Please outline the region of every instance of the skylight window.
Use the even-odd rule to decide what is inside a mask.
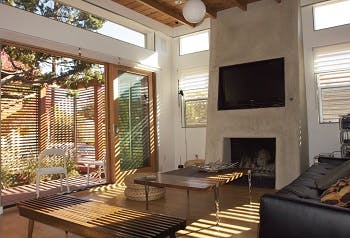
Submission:
[[[329,1],[325,3],[317,5],[315,5],[313,9],[314,15],[314,28],[315,30],[319,30],[338,26],[348,24],[350,23],[350,0],[339,0],[335,1]]]
[[[209,50],[209,31],[207,30],[201,32],[189,35],[184,36],[180,38],[180,55],[184,55],[193,53],[203,51]]]

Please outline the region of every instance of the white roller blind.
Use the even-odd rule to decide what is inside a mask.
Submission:
[[[350,44],[341,44],[314,49],[314,70],[316,78],[318,90],[319,107],[320,115],[320,123],[329,122],[338,122],[339,116],[350,113]]]
[[[206,72],[200,72],[198,73],[194,73],[184,74],[180,81],[179,85],[180,89],[184,92],[184,96],[185,100],[193,99],[206,98],[208,97],[208,73]]]

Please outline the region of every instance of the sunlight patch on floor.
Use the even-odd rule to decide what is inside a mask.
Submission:
[[[231,229],[235,229],[243,231],[247,231],[252,229],[251,228],[242,226],[236,225],[225,223],[220,223],[220,227],[231,228]],[[207,220],[205,219],[198,219],[200,220],[196,220],[199,222],[208,224],[212,225],[216,225],[216,221]]]
[[[211,217],[210,220],[206,219],[199,219],[192,223],[187,226],[185,230],[178,231],[177,234],[180,237],[210,238],[221,238],[230,237],[241,234],[245,232],[249,231],[259,223],[259,203],[251,203],[235,207],[224,210],[219,212],[220,222],[218,227],[216,224],[216,214],[214,213],[210,214]],[[238,224],[231,224],[232,220],[236,220]],[[224,221],[230,220],[230,224]],[[245,224],[247,225],[242,225],[242,223]]]
[[[236,209],[228,209],[225,211],[232,212],[246,214],[251,215],[255,215],[259,216],[259,212],[255,212],[242,210]]]
[[[124,184],[108,184],[110,185],[105,185],[89,189],[89,192],[96,193],[96,196],[102,198],[114,198],[119,195],[124,195],[124,191],[126,187]]]

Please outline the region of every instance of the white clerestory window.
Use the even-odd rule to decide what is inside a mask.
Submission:
[[[319,117],[320,123],[338,122],[340,115],[350,114],[350,43],[346,44],[334,45],[314,49],[314,70],[317,86],[319,109]]]
[[[350,23],[350,0],[333,0],[331,1],[327,1],[323,3],[317,4],[313,7],[314,25],[314,30],[320,30],[324,29],[343,25],[348,24]]]
[[[198,32],[192,34],[181,36],[179,40],[179,50],[180,56],[181,56],[198,52],[205,51],[209,50],[209,30],[206,30]]]

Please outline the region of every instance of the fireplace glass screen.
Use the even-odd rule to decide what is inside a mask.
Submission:
[[[252,168],[252,175],[253,185],[265,187],[274,187],[275,181],[275,172],[276,138],[230,138],[230,148],[229,152],[232,163],[238,162],[240,168]]]

